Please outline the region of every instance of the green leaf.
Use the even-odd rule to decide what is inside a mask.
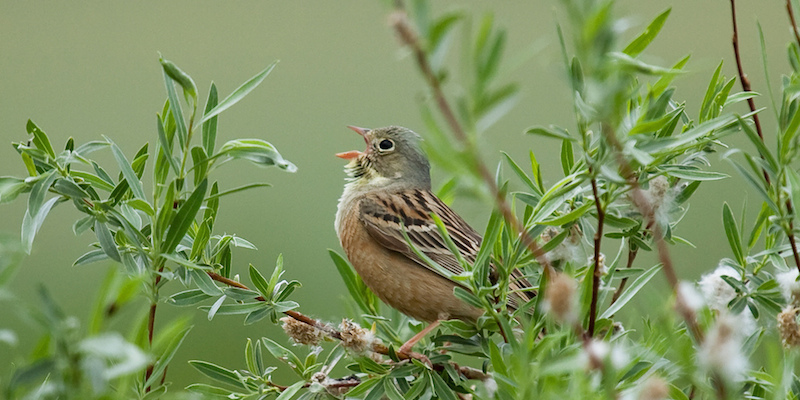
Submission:
[[[200,360],[192,360],[188,363],[204,375],[214,380],[234,386],[239,388],[248,389],[240,380],[238,375],[233,371],[209,362]]]
[[[218,296],[223,294],[222,290],[218,287],[208,275],[204,270],[193,269],[188,272],[192,275],[192,279],[200,290],[207,294],[211,296]]]
[[[261,294],[267,300],[271,299],[272,295],[271,291],[267,289],[269,289],[269,284],[260,272],[251,264],[249,266],[249,272],[250,278],[256,288]]]
[[[730,246],[739,265],[744,267],[746,265],[745,261],[745,257],[738,228],[737,228],[735,219],[730,208],[726,201],[723,205],[723,223],[726,235]]]
[[[208,307],[207,313],[207,317],[209,321],[211,321],[217,313],[222,306],[227,297],[224,295],[222,295],[214,302],[212,306]],[[204,307],[200,307],[201,311],[206,309]]]
[[[215,116],[208,119],[202,126],[202,143],[205,150],[206,154],[210,155],[214,154],[216,139],[218,118]],[[218,94],[216,85],[212,82],[209,92],[209,96],[203,113],[206,115],[218,104]]]
[[[40,150],[44,151],[51,158],[55,158],[55,153],[47,135],[31,120],[29,119],[26,125],[26,129],[29,134],[33,135],[33,144]]]
[[[120,168],[121,173],[127,182],[134,196],[139,199],[146,200],[141,181],[138,178],[131,165],[127,160],[124,154],[121,150],[111,139],[104,136],[104,137],[111,147],[112,153]]]
[[[196,187],[202,180],[207,178],[208,164],[208,159],[206,154],[202,147],[198,146],[194,146],[191,151],[191,155],[193,163],[192,169],[194,174],[194,183]]]
[[[538,135],[553,138],[571,141],[577,140],[574,138],[572,138],[566,130],[554,125],[550,125],[549,127],[536,126],[528,128],[525,132],[527,134]]]
[[[24,179],[8,176],[2,176],[0,179],[0,204],[12,201],[20,194],[29,188],[29,186]]]
[[[426,373],[431,377],[431,383],[436,394],[442,400],[458,400],[454,392],[444,381],[436,372],[427,371]]]
[[[195,189],[194,191],[186,201],[179,209],[171,223],[165,239],[164,244],[161,250],[164,253],[172,253],[193,223],[195,217],[199,211],[203,202],[208,183],[207,179],[204,179]]]
[[[300,389],[304,387],[306,381],[298,381],[281,392],[281,394],[275,400],[288,400],[292,398]]]
[[[266,337],[262,337],[262,342],[267,350],[277,359],[280,361],[290,363],[298,367],[305,365],[295,354],[285,347],[280,345],[276,342]]]
[[[153,385],[158,381],[162,379],[162,375],[174,357],[177,351],[184,341],[189,332],[193,328],[190,326],[185,328],[176,335],[174,335],[161,355],[153,364],[153,369],[149,379],[145,382],[144,387],[149,387]]]
[[[74,261],[73,266],[77,266],[91,263],[103,260],[108,259],[108,257],[105,252],[101,249],[95,249],[89,251],[81,256],[76,260]]]
[[[615,314],[635,296],[657,273],[661,269],[661,265],[659,264],[644,272],[631,283],[613,304],[600,315],[599,319],[605,319],[610,318]]]
[[[572,142],[568,140],[563,140],[561,150],[561,162],[562,170],[565,176],[570,174],[571,171],[574,164],[574,156],[573,151]]]
[[[261,187],[271,187],[271,185],[267,183],[252,183],[235,188],[231,189],[221,192],[209,195],[206,199],[206,201],[210,201],[224,196],[251,189]]]
[[[198,123],[198,125],[202,124],[234,105],[259,85],[274,68],[278,62],[275,61],[262,71],[247,81],[235,90],[227,97],[209,111],[205,112],[204,116]]]
[[[533,182],[524,172],[514,161],[506,152],[500,152],[504,157],[514,173],[532,190],[541,196],[542,194],[537,186]]]
[[[272,309],[272,305],[268,303],[260,301],[249,303],[242,303],[224,304],[219,300],[210,307],[208,306],[202,306],[198,308],[201,310],[209,310],[209,317],[216,315],[235,315],[246,314],[266,309]],[[219,298],[222,299],[223,297],[227,298],[225,295]]]
[[[479,298],[472,293],[460,286],[456,285],[453,290],[455,296],[468,304],[477,308],[483,308],[483,304],[481,302]]]
[[[195,83],[191,77],[173,63],[160,57],[159,60],[165,73],[182,87],[185,99],[188,104],[194,108],[197,102],[197,88]]]
[[[176,93],[172,78],[170,78],[166,71],[163,71],[164,77],[165,87],[167,91],[169,108],[174,120],[179,143],[181,151],[186,148],[187,143],[186,143],[188,134],[185,120],[184,119],[182,109]]]
[[[635,57],[641,53],[656,37],[662,28],[671,11],[670,7],[656,17],[647,27],[643,32],[627,45],[623,51],[626,54],[630,56]]]
[[[27,212],[25,213],[22,224],[21,235],[23,248],[29,255],[34,238],[44,221],[47,215],[60,198],[54,196],[42,205],[36,215],[32,215]]]
[[[171,304],[177,306],[191,306],[199,303],[213,297],[198,289],[191,289],[176,293],[169,297],[168,297],[166,301]]]
[[[334,250],[328,249],[329,255],[334,263],[338,272],[345,284],[350,296],[364,313],[371,313],[374,311],[368,306],[361,289],[364,285],[360,283],[360,278],[355,273],[352,268],[346,260]]]
[[[282,157],[272,144],[260,139],[237,139],[226,142],[220,149],[219,153],[215,154],[213,158],[227,156],[233,159],[245,159],[252,162],[257,165],[265,167],[274,165],[289,172],[294,172],[298,169],[295,165]]]
[[[44,202],[45,196],[52,185],[58,177],[58,175],[55,170],[51,170],[35,178],[36,182],[32,185],[30,194],[28,200],[28,204],[27,213],[35,217],[38,214],[39,210]]]
[[[556,226],[560,226],[573,221],[583,216],[590,209],[594,206],[594,200],[587,200],[587,202],[581,206],[573,210],[566,214],[550,219],[536,223],[543,225]]]
[[[118,262],[121,261],[117,246],[111,233],[107,225],[104,223],[96,219],[94,224],[95,232],[102,250],[103,250],[108,257]]]
[[[225,389],[210,385],[198,383],[188,385],[185,389],[189,391],[212,397],[224,398],[229,399],[242,399],[246,397],[244,393],[232,392],[231,390]]]
[[[778,163],[773,155],[766,146],[763,141],[753,129],[745,120],[738,116],[737,117],[737,121],[751,143],[755,146],[759,153],[767,162],[771,169],[774,171],[778,171]]]
[[[173,154],[173,147],[171,142],[172,141],[168,139],[163,127],[163,124],[160,117],[157,116],[157,130],[159,142],[164,156],[167,160],[172,170],[175,175],[180,175],[180,166],[177,161]],[[167,174],[163,175],[166,177]]]
[[[704,171],[691,167],[672,165],[664,165],[659,168],[671,176],[692,181],[709,181],[725,179],[729,177],[729,175],[722,173],[710,171]]]

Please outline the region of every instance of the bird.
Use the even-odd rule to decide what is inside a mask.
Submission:
[[[431,191],[430,162],[421,147],[422,138],[410,129],[394,126],[372,129],[347,126],[362,137],[366,144],[366,151],[348,151],[335,155],[350,162],[344,167],[348,178],[339,201],[334,225],[341,245],[348,259],[367,287],[385,303],[410,317],[431,324],[400,347],[399,352],[408,353],[415,343],[435,328],[441,320],[456,319],[474,322],[483,314],[483,310],[464,302],[454,295],[454,287],[460,284],[448,278],[421,258],[407,242],[411,241],[418,250],[450,273],[457,275],[465,271],[445,242],[431,214],[438,216],[464,260],[474,263],[483,238],[468,223]],[[533,294],[522,289],[531,286],[516,269],[510,284],[515,291],[509,305],[515,309],[517,301],[513,297],[530,298]]]

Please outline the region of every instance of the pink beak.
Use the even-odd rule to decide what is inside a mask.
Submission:
[[[338,157],[343,159],[350,160],[358,157],[364,154],[362,152],[354,150],[352,151],[334,154]],[[369,130],[369,129],[352,126],[346,126],[350,129],[354,131],[363,137],[366,143],[369,144],[367,139],[366,134]]]

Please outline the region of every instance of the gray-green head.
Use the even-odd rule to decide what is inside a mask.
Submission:
[[[375,187],[393,187],[430,189],[430,165],[420,146],[422,138],[417,134],[406,128],[395,126],[373,129],[368,129],[348,126],[364,138],[367,145],[365,152],[353,151],[337,154],[338,157],[350,160],[346,168],[347,173],[357,185],[367,185]]]

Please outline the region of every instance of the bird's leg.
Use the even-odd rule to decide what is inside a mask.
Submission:
[[[428,334],[439,326],[441,320],[436,320],[430,324],[418,333],[411,338],[400,347],[398,351],[400,353],[408,354],[412,351],[413,346]]]

